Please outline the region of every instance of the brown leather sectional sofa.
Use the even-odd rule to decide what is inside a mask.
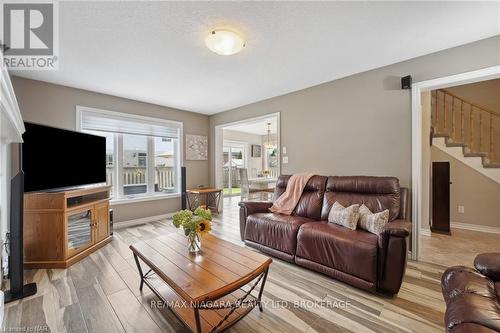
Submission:
[[[484,333],[500,332],[500,253],[485,253],[477,256],[474,261],[475,269],[462,266],[457,266],[447,269],[442,276],[442,291],[447,307],[445,316],[446,332],[461,333],[471,332]]]
[[[399,291],[405,270],[407,258],[407,241],[411,228],[409,221],[408,192],[406,188],[400,188],[398,179],[391,177],[378,177],[356,176],[339,177],[313,176],[308,182],[292,215],[288,216],[269,212],[270,202],[240,202],[240,228],[241,238],[247,245],[278,258],[306,267],[365,290],[393,295]],[[345,206],[364,203],[373,213],[389,209],[389,222],[381,234],[377,235],[361,230],[351,230],[327,221],[329,211],[335,200]],[[273,199],[278,198],[285,190],[290,176],[279,176]]]

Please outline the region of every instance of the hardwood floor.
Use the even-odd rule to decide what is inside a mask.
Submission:
[[[500,234],[494,234],[453,228],[451,235],[433,233],[429,236],[421,235],[420,240],[420,260],[426,262],[430,262],[442,265],[449,266],[460,265],[471,266],[476,255],[485,252],[500,252]]]
[[[38,295],[6,305],[4,324],[5,329],[23,328],[51,332],[97,332],[187,332],[169,310],[150,306],[157,298],[146,288],[139,292],[139,277],[128,245],[141,240],[147,240],[173,230],[170,221],[165,220],[125,229],[115,230],[114,241],[68,269],[31,270],[25,275],[28,281],[37,281],[39,290]],[[229,332],[420,332],[443,332],[444,303],[440,289],[440,276],[445,268],[439,265],[409,262],[401,291],[395,298],[388,298],[368,293],[322,275],[273,258],[263,297],[265,303],[264,313],[254,310],[246,317],[231,328]],[[240,245],[237,202],[239,198],[224,201],[224,214],[214,220],[213,234]]]

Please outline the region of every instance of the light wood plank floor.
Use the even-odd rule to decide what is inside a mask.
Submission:
[[[139,292],[139,277],[128,245],[139,240],[146,240],[174,230],[169,221],[160,221],[148,224],[115,231],[114,239],[110,244],[68,269],[32,270],[27,272],[27,282],[38,282],[39,293],[32,297],[6,305],[4,328],[39,328],[39,331],[104,333],[113,332],[185,332],[186,330],[168,310],[152,308],[150,303],[157,298],[145,288],[143,292]],[[445,267],[437,265],[409,262],[401,292],[394,298],[386,298],[362,291],[317,273],[274,259],[262,299],[268,304],[262,313],[255,310],[231,328],[230,332],[424,332],[444,332],[443,321],[445,307],[440,290],[440,277]],[[213,234],[240,245],[237,199],[225,200],[224,215],[215,219]],[[343,302],[348,306],[333,307]]]
[[[477,254],[488,252],[500,252],[500,234],[495,234],[452,228],[451,235],[433,233],[429,236],[421,235],[420,240],[420,260],[426,262],[430,262],[443,265],[450,266],[458,265],[471,266]]]

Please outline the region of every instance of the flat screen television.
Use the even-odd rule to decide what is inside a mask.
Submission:
[[[22,168],[25,174],[24,188],[25,192],[42,191],[86,185],[106,182],[106,139],[103,137],[45,126],[31,123],[25,122],[26,131],[23,135],[22,154]]]

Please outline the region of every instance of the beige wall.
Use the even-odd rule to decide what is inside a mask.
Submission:
[[[500,113],[500,79],[496,79],[494,80],[490,80],[469,84],[446,88],[450,92],[468,101],[479,105],[486,108]]]
[[[281,145],[286,146],[289,163],[282,165],[282,173],[309,171],[325,175],[389,175],[398,177],[404,186],[409,186],[411,181],[411,107],[410,90],[400,90],[400,77],[411,74],[415,82],[483,68],[500,64],[500,36],[492,38],[366,72],[266,100],[214,115],[210,117],[210,128],[212,136],[216,125],[240,120],[274,112],[281,112]],[[215,178],[214,166],[211,165],[211,183]],[[212,160],[214,150],[211,148]]]
[[[172,120],[183,122],[183,134],[190,134],[209,135],[209,121],[208,116],[112,96],[28,79],[13,77],[12,82],[24,120],[67,129],[75,130],[76,124],[76,115],[75,106],[78,105]],[[115,220],[117,222],[170,213],[180,209],[180,198],[172,198],[153,201],[118,205],[113,207]],[[195,187],[201,184],[208,185],[209,181],[209,161],[183,161],[187,169],[187,187]]]
[[[483,68],[500,64],[500,36],[380,68],[245,106],[208,117],[202,115],[87,91],[14,77],[13,83],[23,115],[26,120],[69,129],[75,129],[75,104],[180,121],[184,122],[184,133],[195,134],[210,134],[210,161],[214,161],[214,134],[216,125],[276,112],[281,112],[281,145],[286,146],[289,163],[282,165],[282,173],[310,171],[326,175],[389,175],[398,177],[403,186],[409,186],[411,179],[411,132],[410,91],[400,89],[400,76],[411,74],[415,82]],[[180,199],[172,199],[115,207],[116,220],[121,221],[171,212],[179,208]],[[215,177],[214,163],[185,161],[188,171],[188,187],[204,184],[214,183]]]
[[[451,193],[451,223],[455,222],[478,225],[493,227],[500,227],[500,206],[499,202],[500,194],[500,184],[499,184],[432,145],[431,150],[431,161],[435,162],[442,161],[446,161],[450,162]],[[458,205],[464,206],[464,214],[458,213]]]

